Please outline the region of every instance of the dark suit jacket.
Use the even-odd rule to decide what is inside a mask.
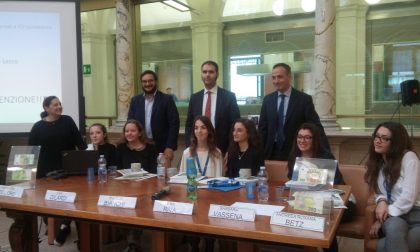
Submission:
[[[179,132],[180,123],[179,118],[179,114],[172,96],[163,93],[157,90],[154,100],[151,118],[151,128],[156,148],[158,152],[163,152],[165,148],[177,149],[177,140]],[[128,119],[134,119],[140,122],[145,128],[145,98],[143,93],[132,98],[128,114]]]
[[[229,143],[230,131],[232,125],[235,120],[240,117],[239,107],[238,107],[235,94],[225,89],[218,87],[217,90],[217,96],[215,118],[215,125],[214,125],[216,133],[216,140],[217,146],[224,154],[226,151]],[[204,93],[204,89],[193,94],[190,99],[185,129],[185,139],[187,148],[190,144],[190,137],[193,130],[193,122],[195,117],[202,114],[202,110]]]
[[[297,129],[304,123],[308,122],[313,123],[318,126],[321,132],[321,143],[323,147],[329,150],[329,144],[319,117],[315,109],[311,96],[292,88],[292,90],[287,109],[284,127],[284,131],[285,141],[279,153],[280,159],[281,160],[287,161],[294,139]],[[258,126],[261,137],[263,142],[265,159],[270,159],[272,156],[273,148],[275,144],[275,139],[278,122],[277,103],[278,97],[278,93],[277,91],[265,96],[263,102],[260,114],[260,118]]]

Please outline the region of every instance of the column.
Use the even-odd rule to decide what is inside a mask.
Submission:
[[[195,11],[191,12],[192,24],[191,23],[192,35],[192,46],[193,68],[193,92],[197,92],[203,88],[203,84],[201,80],[201,64],[207,60],[212,60],[219,64],[219,70],[218,85],[223,87],[223,25],[221,21],[221,18],[223,14],[224,1],[220,0],[189,0],[189,5],[198,10],[206,10],[204,11]]]
[[[337,114],[342,115],[364,115],[366,108],[366,90],[365,81],[367,45],[371,44],[366,37],[366,20],[368,5],[363,1],[351,0],[344,6],[337,8],[337,38],[336,42],[337,50],[336,77],[337,82],[336,89],[337,100],[340,101],[337,105]],[[365,128],[365,118],[347,118],[339,120],[348,126],[353,128]]]
[[[336,114],[336,79],[336,70],[335,66],[336,62],[336,19],[335,4],[334,0],[317,0],[316,4],[315,19],[315,38],[314,61],[314,68],[313,72],[314,76],[314,104],[323,125],[327,129],[338,129]]]
[[[127,118],[129,105],[131,97],[134,95],[134,63],[133,42],[133,25],[132,18],[133,6],[130,0],[116,0],[116,54],[117,76],[117,113],[118,117],[116,126],[122,126],[125,122]]]

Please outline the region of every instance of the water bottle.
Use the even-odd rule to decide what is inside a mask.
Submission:
[[[159,179],[165,179],[166,172],[165,167],[165,157],[163,153],[159,153],[158,157],[157,158],[157,175]]]
[[[107,182],[107,175],[106,160],[104,156],[105,155],[100,155],[100,157],[98,161],[98,179],[99,183],[103,183]]]
[[[197,175],[197,171],[194,158],[193,157],[189,157],[188,159],[187,157],[187,170],[186,168],[187,173],[187,177],[188,181],[187,182],[187,199],[190,201],[196,201],[198,196],[197,193],[197,186],[198,184],[196,180]]]
[[[268,178],[267,173],[265,169],[266,168],[262,166],[261,168],[260,166],[260,170],[257,176],[258,176],[258,200],[263,201],[268,201],[269,196],[268,185]]]

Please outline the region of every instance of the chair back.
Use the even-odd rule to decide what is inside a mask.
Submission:
[[[285,182],[289,180],[287,176],[288,172],[288,170],[287,161],[267,160],[265,160],[265,167],[269,177],[269,181],[281,182]]]
[[[364,177],[366,170],[366,166],[362,165],[356,165],[340,164],[339,167],[341,173],[342,173],[344,181],[347,185],[351,185],[351,191],[356,199],[356,211],[355,216],[364,216],[370,193],[368,184],[365,182]]]

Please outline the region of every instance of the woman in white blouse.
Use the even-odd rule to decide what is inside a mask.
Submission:
[[[412,150],[412,143],[404,126],[399,123],[393,122],[386,122],[378,125],[375,130],[373,136],[369,149],[369,159],[367,163],[367,171],[365,177],[370,186],[376,193],[376,221],[370,229],[370,236],[376,238],[381,238],[378,243],[377,247],[377,251],[399,251],[399,252],[419,250],[420,248],[420,163],[417,155]]]
[[[197,116],[193,123],[194,127],[194,131],[191,135],[190,146],[183,153],[181,162],[180,167],[180,172],[185,172],[187,166],[186,161],[188,157],[194,157],[197,170],[198,176],[217,177],[222,176],[222,160],[223,160],[221,152],[216,146],[215,137],[215,130],[211,122],[207,117],[203,116]]]

